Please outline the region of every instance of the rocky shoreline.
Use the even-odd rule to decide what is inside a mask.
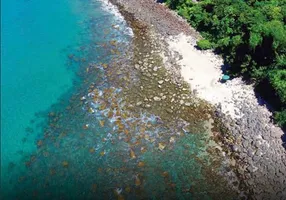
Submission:
[[[227,115],[221,114],[217,115],[226,122],[224,123],[234,138],[233,144],[228,145],[238,158],[238,159],[244,162],[244,167],[240,166],[237,171],[241,178],[244,180],[247,187],[253,195],[254,199],[285,199],[286,195],[286,154],[282,144],[281,136],[283,135],[283,131],[279,128],[275,126],[269,121],[271,114],[266,108],[258,105],[254,95],[242,100],[236,100],[236,104],[240,107],[240,110],[244,117],[238,119],[232,120]]]
[[[225,128],[226,134],[220,137],[220,145],[224,148],[226,156],[234,158],[231,161],[234,170],[241,181],[239,188],[249,194],[250,199],[286,199],[286,153],[283,147],[281,137],[284,132],[269,121],[271,114],[264,106],[260,106],[254,94],[252,86],[246,85],[237,79],[235,81],[227,83],[229,87],[238,85],[246,90],[231,93],[231,102],[234,106],[241,117],[234,118],[222,109],[222,105],[215,103],[216,115],[222,123]],[[201,36],[194,30],[182,19],[163,5],[150,0],[111,0],[111,3],[132,14],[137,20],[142,21],[150,27],[159,37],[162,43],[171,37],[183,33],[188,36],[193,38],[194,41]],[[177,54],[174,59],[168,56],[175,53],[173,52],[165,56],[166,69],[179,81],[182,79],[177,61],[182,58]],[[216,57],[213,53],[208,52],[211,56]],[[244,92],[249,90],[249,93]],[[169,46],[165,43],[164,45]]]

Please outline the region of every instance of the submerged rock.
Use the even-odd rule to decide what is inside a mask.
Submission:
[[[159,143],[158,146],[159,150],[163,151],[165,149],[166,145],[167,144],[161,143]]]
[[[62,164],[63,167],[65,168],[69,167],[69,163],[67,161],[63,161]]]
[[[169,140],[170,143],[174,143],[175,142],[175,138],[173,137],[172,136]]]
[[[140,167],[144,167],[145,165],[145,163],[141,161],[140,161],[137,166]]]
[[[135,159],[136,157],[135,153],[131,148],[130,151],[130,157],[131,159]]]

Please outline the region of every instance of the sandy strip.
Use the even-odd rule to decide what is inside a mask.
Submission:
[[[235,139],[235,145],[232,146],[232,151],[236,152],[239,158],[245,162],[245,167],[239,167],[239,174],[246,180],[247,188],[251,190],[255,199],[286,199],[286,153],[281,138],[284,133],[280,128],[273,124],[270,120],[272,113],[261,103],[261,99],[257,100],[254,90],[253,85],[246,85],[240,78],[236,78],[225,83],[220,83],[219,78],[223,76],[221,68],[224,60],[210,51],[201,51],[196,49],[196,39],[191,36],[181,35],[168,37],[167,41],[170,51],[178,52],[183,58],[179,61],[181,75],[185,81],[189,83],[193,91],[195,90],[198,97],[206,100],[226,115],[222,119],[225,123],[226,127],[231,131],[232,135]],[[231,124],[235,121],[235,125]]]
[[[228,114],[234,119],[240,118],[243,116],[239,109],[238,105],[240,104],[240,101],[245,101],[245,98],[242,99],[238,97],[241,95],[255,100],[255,94],[254,94],[252,86],[245,86],[240,78],[234,79],[225,83],[220,83],[219,80],[223,75],[221,68],[223,64],[223,59],[210,51],[202,51],[195,49],[196,41],[193,37],[180,34],[181,35],[169,37],[167,41],[171,50],[177,52],[182,55],[183,59],[178,62],[181,66],[181,74],[184,80],[190,84],[192,89],[196,92],[198,97],[206,100],[212,104],[221,106],[221,110],[224,114]]]

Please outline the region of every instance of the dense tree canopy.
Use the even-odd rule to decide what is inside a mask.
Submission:
[[[197,43],[201,49],[212,48],[217,52],[223,55],[227,64],[231,66],[227,72],[232,76],[242,76],[246,79],[255,82],[259,88],[260,83],[267,81],[272,89],[266,92],[273,92],[275,96],[279,99],[278,111],[275,115],[280,125],[286,125],[286,0],[202,0],[196,3],[191,0],[167,0],[167,5],[171,8],[177,10],[179,14],[188,20],[190,24],[198,30],[205,39]]]

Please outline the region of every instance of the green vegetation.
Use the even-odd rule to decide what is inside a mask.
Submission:
[[[213,48],[212,47],[212,45],[210,41],[205,39],[201,39],[203,40],[199,40],[197,43],[197,45],[201,50],[205,50]]]
[[[268,97],[270,92],[280,101],[275,101],[275,107],[277,111],[275,115],[278,124],[286,126],[286,0],[202,0],[197,3],[193,3],[192,0],[167,0],[167,5],[171,8],[177,10],[180,15],[187,19],[189,23],[199,31],[205,39],[198,42],[198,47],[202,49],[207,49],[213,47],[216,52],[222,54],[226,63],[231,64],[228,73],[232,76],[242,76],[247,80],[256,83],[256,87],[263,87],[262,82],[269,84],[272,90],[265,91],[260,95]],[[271,104],[271,99],[267,99]]]
[[[283,125],[285,126],[286,122],[286,109],[285,109],[282,111],[274,113],[276,114],[274,115],[276,120],[280,126],[284,126]]]

